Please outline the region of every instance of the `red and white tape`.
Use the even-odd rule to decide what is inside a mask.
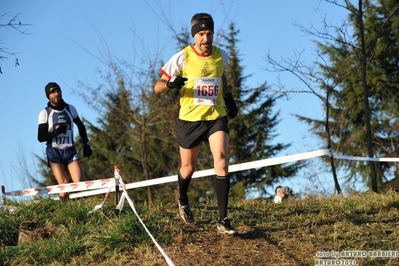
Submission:
[[[250,162],[231,165],[229,167],[229,173],[235,172],[257,168],[260,168],[273,165],[286,163],[309,159],[322,156],[329,155],[329,150],[325,149],[321,150],[315,151],[310,152],[284,156],[273,158],[254,161]],[[155,185],[168,183],[177,181],[177,175],[172,175],[174,176],[169,176],[126,184],[126,189],[128,190],[136,188],[145,187]],[[70,198],[77,198],[107,193],[108,188],[101,188],[96,190],[77,192],[69,195]],[[196,171],[191,178],[197,178],[214,175],[215,173],[214,169],[209,169],[205,170]],[[115,187],[111,187],[111,192],[115,191]]]
[[[57,185],[39,188],[34,188],[8,192],[3,192],[3,196],[0,196],[0,200],[6,196],[28,196],[52,194],[63,192],[70,192],[69,198],[76,198],[107,193],[111,185],[111,192],[115,191],[115,178],[108,178],[105,179],[86,181],[75,183],[70,183],[61,185]],[[229,167],[229,172],[235,172],[280,164],[305,160],[322,156],[332,156],[336,159],[346,160],[392,162],[399,162],[399,158],[376,158],[353,156],[348,156],[336,154],[332,154],[331,150],[327,149],[320,150],[266,159],[231,165]],[[177,175],[162,177],[154,179],[125,184],[127,190],[136,188],[168,183],[177,181]],[[208,169],[206,170],[196,171],[191,178],[196,178],[208,176],[215,174],[214,169]]]
[[[114,178],[109,178],[105,179],[93,180],[73,183],[69,183],[60,185],[54,185],[45,187],[37,188],[33,188],[15,191],[7,192],[2,193],[5,196],[32,196],[39,195],[54,194],[62,192],[72,192],[77,191],[90,190],[109,187],[111,185],[115,183]]]

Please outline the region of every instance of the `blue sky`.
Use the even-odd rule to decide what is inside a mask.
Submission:
[[[0,185],[5,185],[8,191],[26,188],[31,186],[18,169],[23,164],[27,164],[35,176],[40,178],[36,172],[37,163],[33,155],[45,156],[45,144],[37,142],[37,116],[47,103],[43,88],[48,82],[55,81],[62,87],[64,100],[76,106],[80,116],[94,123],[98,115],[81,99],[73,93],[79,81],[94,85],[98,76],[95,72],[97,68],[105,69],[104,65],[89,52],[99,57],[105,43],[115,56],[133,61],[136,57],[135,52],[144,50],[152,56],[159,52],[164,61],[177,51],[176,43],[165,22],[169,22],[175,30],[180,31],[182,27],[188,27],[190,19],[195,13],[206,12],[214,16],[216,33],[220,27],[225,27],[233,20],[240,31],[238,47],[246,75],[252,75],[245,85],[256,86],[265,81],[275,89],[279,81],[288,88],[306,89],[295,77],[264,71],[267,65],[265,58],[269,54],[276,59],[294,57],[296,53],[304,51],[302,57],[310,64],[315,60],[314,43],[315,38],[304,34],[294,23],[309,27],[321,27],[323,18],[332,23],[338,23],[347,16],[344,10],[327,3],[318,1],[304,1],[294,4],[292,0],[272,1],[268,0],[224,1],[213,0],[193,1],[174,0],[164,1],[159,0],[149,1],[140,0],[92,1],[87,0],[53,1],[47,0],[39,1],[1,0],[1,14],[8,13],[1,18],[0,23],[4,23],[13,15],[19,14],[20,22],[32,25],[25,28],[28,34],[24,35],[10,29],[0,28],[1,46],[7,48],[9,52],[17,52],[20,65],[15,67],[13,58],[0,62],[3,73],[0,77],[0,126]],[[294,118],[293,113],[318,118],[323,118],[321,103],[315,96],[306,94],[296,94],[289,99],[282,99],[277,102],[275,111],[280,111],[281,122],[278,126],[276,142],[291,143],[292,147],[284,151],[283,155],[305,152],[327,148],[320,145],[319,141],[308,133],[309,129]],[[304,191],[309,186],[305,171],[289,182]],[[324,185],[332,187],[331,178]]]

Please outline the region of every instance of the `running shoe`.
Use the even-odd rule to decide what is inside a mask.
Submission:
[[[217,226],[218,233],[219,232],[224,234],[235,235],[233,234],[238,234],[238,232],[233,226],[230,220],[226,217],[221,221],[218,221]]]
[[[185,223],[186,224],[193,224],[194,222],[194,218],[190,208],[190,205],[183,205],[183,206],[179,204],[179,212],[180,216]]]

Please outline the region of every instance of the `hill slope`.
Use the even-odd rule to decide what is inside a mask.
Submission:
[[[216,231],[216,203],[212,201],[194,204],[192,207],[196,222],[195,226],[185,226],[178,217],[175,204],[168,204],[149,208],[144,204],[135,203],[138,214],[161,247],[176,265],[315,265],[319,259],[331,259],[331,252],[339,252],[347,258],[340,258],[359,265],[399,265],[399,194],[392,192],[381,194],[373,194],[351,195],[345,198],[339,197],[312,197],[276,204],[262,200],[231,202],[230,216],[240,233],[236,236],[219,235]],[[0,265],[168,265],[127,203],[121,214],[115,215],[112,198],[107,202],[103,209],[88,215],[88,211],[101,202],[101,198],[90,198],[70,201],[63,203],[49,199],[40,199],[33,202],[23,203],[10,202],[19,209],[15,214],[0,213]],[[38,230],[44,233],[42,239],[31,244],[27,243],[18,246],[18,228],[23,221],[37,221]],[[389,253],[377,253],[377,251],[394,251]]]

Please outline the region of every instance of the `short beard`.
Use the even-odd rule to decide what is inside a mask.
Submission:
[[[205,44],[207,45],[208,45],[208,47],[206,50],[203,45],[204,45],[204,44],[200,44],[200,48],[201,48],[203,49],[199,49],[204,53],[210,53],[212,49],[212,45],[210,44]]]

